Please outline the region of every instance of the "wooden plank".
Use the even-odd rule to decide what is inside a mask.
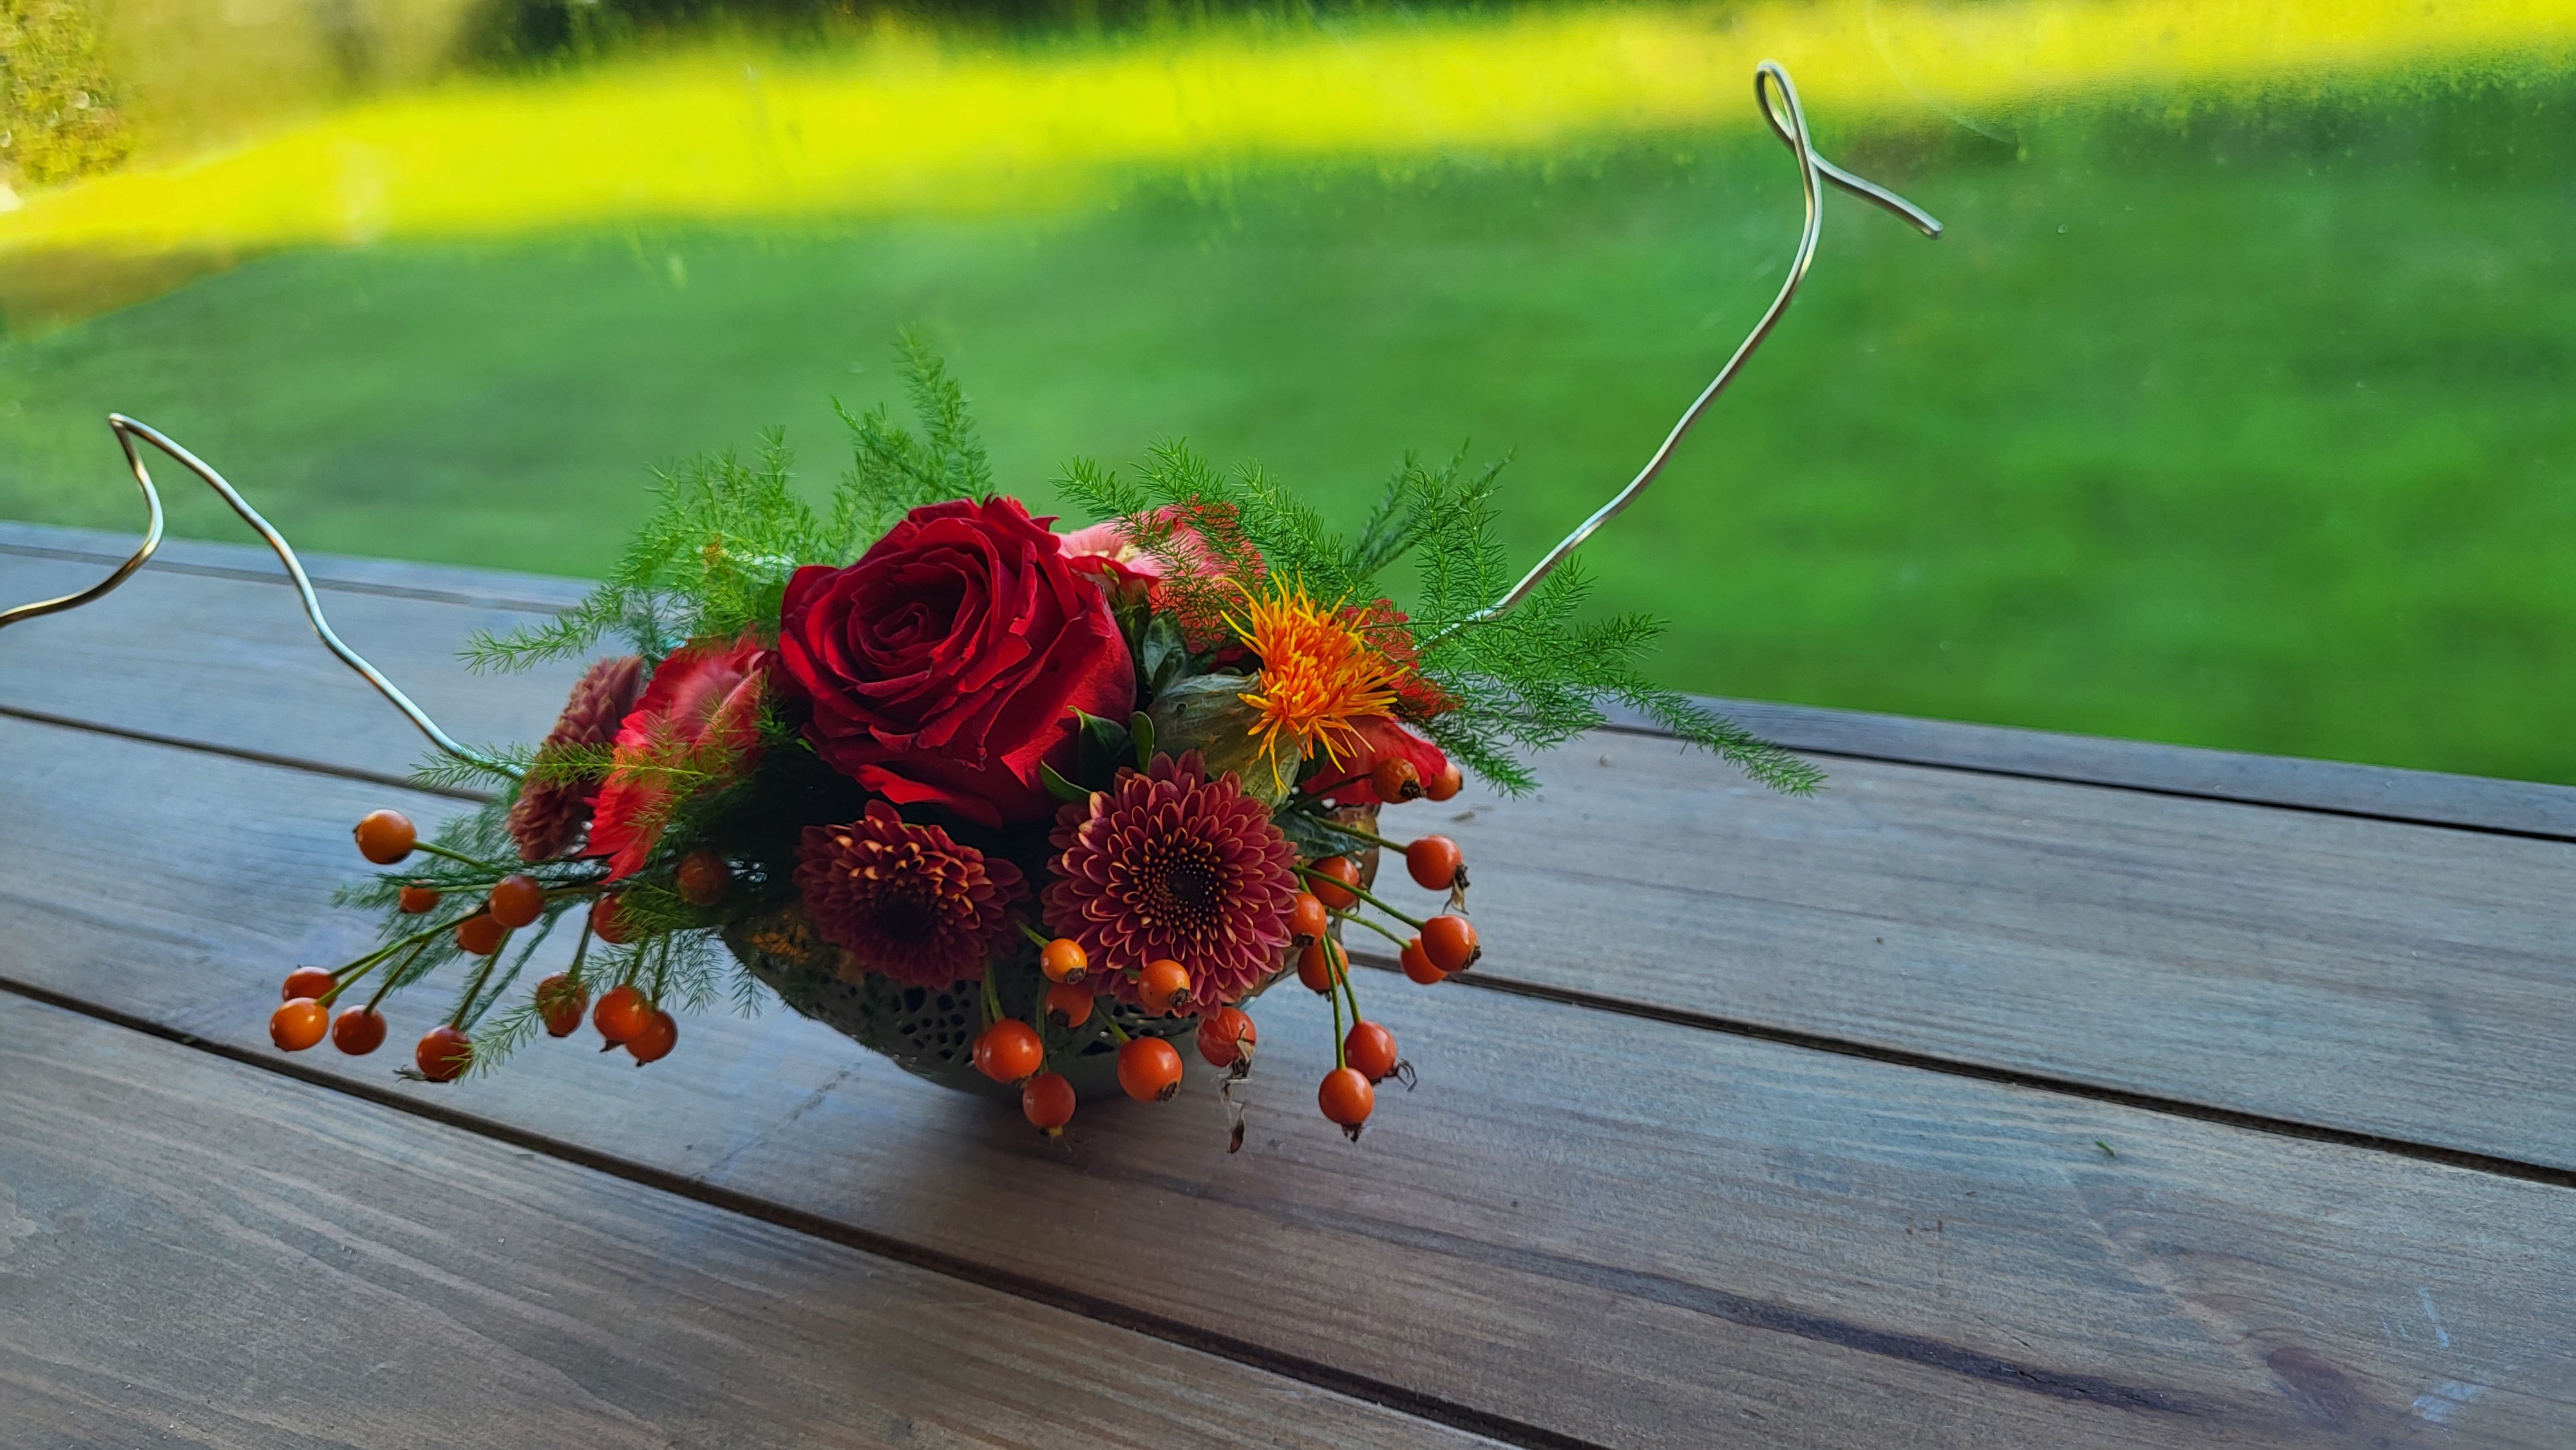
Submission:
[[[1456,1446],[1494,1442],[1077,1316],[679,1198],[17,998],[0,999],[0,1274],[0,1423],[10,1446],[123,1444],[546,1447],[772,1443],[823,1444]]]
[[[1861,760],[1911,763],[2074,783],[2106,785],[2187,796],[2576,840],[2576,786],[2508,780],[2327,760],[2315,760],[1759,701],[1711,699],[1704,702],[1762,735],[1795,749]],[[1842,766],[1829,758],[1826,768],[1838,774]],[[1628,716],[1631,729],[1646,723]]]
[[[1309,1000],[1266,999],[1251,1141],[1232,1158],[1205,1079],[1168,1108],[1087,1108],[1070,1145],[1048,1146],[1005,1110],[923,1086],[812,1026],[783,1016],[694,1022],[669,1062],[641,1072],[568,1044],[542,1044],[499,1078],[443,1090],[388,1082],[382,1064],[307,1054],[292,1065],[401,1100],[426,1102],[1100,1301],[1259,1353],[1287,1354],[1531,1427],[1526,1435],[1622,1446],[1703,1446],[1732,1432],[1786,1445],[2553,1444],[2576,1386],[2576,1195],[2540,1184],[1489,993],[1369,982],[1371,1002],[1426,1073],[1418,1093],[1390,1092],[1366,1141],[1348,1146],[1312,1116],[1311,1087],[1330,1055],[1323,1015]],[[15,930],[0,945],[0,974],[254,1051],[276,977],[345,870],[344,821],[381,797],[350,783],[13,723],[0,726],[14,829],[0,844]]]
[[[358,556],[297,551],[309,575],[323,589],[545,613],[569,607],[591,588],[591,581],[554,576]],[[147,568],[209,576],[284,582],[284,571],[270,549],[252,540],[245,525],[240,543],[166,536]],[[140,535],[0,520],[0,554],[113,566],[131,555]]]
[[[2576,1167],[2576,1048],[2551,1028],[2576,978],[2550,905],[2565,891],[2568,845],[1847,759],[1822,798],[1792,802],[1749,788],[1724,766],[1655,738],[1610,732],[1540,763],[1549,790],[1523,803],[1481,796],[1394,813],[1395,830],[1446,829],[1468,848],[1490,945],[1486,976],[2055,1080],[2567,1169]],[[0,635],[0,709],[27,709],[394,776],[421,752],[412,729],[313,643],[284,588],[152,570],[94,609]],[[468,676],[451,657],[464,632],[529,616],[431,600],[333,594],[344,630],[465,739],[530,738],[545,728],[570,669],[519,677]],[[0,554],[0,584],[32,595],[36,569],[73,566]],[[442,587],[472,584],[472,570],[423,573]]]
[[[2576,1169],[2576,1048],[2562,1028],[2576,976],[2560,907],[2576,864],[2576,845],[1875,762],[1844,762],[1822,797],[1788,800],[1742,782],[1713,760],[1657,738],[1604,733],[1540,761],[1544,790],[1518,803],[1480,793],[1388,814],[1399,836],[1438,828],[1462,844],[1491,977],[2348,1131]],[[1388,899],[1429,911],[1436,899],[1396,875]]]
[[[1710,699],[1706,703],[1791,748],[1855,759],[1934,765],[1984,772],[2576,840],[2576,787],[2273,756],[1760,701]],[[320,554],[307,567],[327,591],[373,593],[417,602],[540,612],[567,606],[588,586],[582,580]],[[61,572],[57,594],[91,577],[80,570],[120,560],[132,542],[113,534],[0,521],[0,587],[20,589],[8,572],[18,559],[47,559],[81,566]],[[155,567],[210,577],[264,582],[283,578],[271,556],[257,546],[171,539],[158,555]],[[414,619],[422,638],[438,646],[462,637],[470,622],[445,620],[432,608]],[[403,657],[406,668],[433,677],[453,664],[435,651],[425,658]],[[1625,728],[1657,734],[1642,718],[1613,711]],[[198,629],[227,611],[187,621]]]
[[[0,710],[400,778],[430,750],[418,731],[318,643],[274,557],[224,553],[247,567],[212,573],[155,563],[106,598],[71,613],[22,622],[0,633]],[[524,675],[479,676],[466,672],[454,653],[473,629],[505,630],[542,617],[539,601],[512,600],[513,578],[477,582],[470,571],[430,571],[369,560],[367,570],[319,571],[340,561],[315,561],[316,577],[341,580],[319,591],[334,628],[461,741],[537,739],[550,726],[583,662],[543,667]],[[12,603],[69,593],[100,577],[96,561],[0,549],[0,598]],[[419,586],[404,592],[389,581],[409,577]],[[453,587],[486,584],[481,597]]]

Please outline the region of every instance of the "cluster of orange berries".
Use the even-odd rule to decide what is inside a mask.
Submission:
[[[1394,1035],[1380,1023],[1361,1018],[1349,980],[1347,952],[1329,935],[1333,918],[1350,913],[1363,899],[1418,928],[1403,944],[1401,958],[1407,977],[1427,986],[1471,967],[1481,954],[1475,930],[1465,917],[1448,911],[1416,923],[1365,893],[1359,865],[1346,856],[1333,856],[1302,868],[1312,889],[1297,894],[1290,916],[1300,982],[1319,994],[1349,1001],[1354,1022],[1339,1044],[1338,1064],[1318,1086],[1321,1113],[1355,1139],[1374,1110],[1375,1084],[1404,1071]],[[971,1044],[975,1068],[996,1082],[1020,1087],[1025,1118],[1048,1136],[1060,1136],[1076,1110],[1076,1093],[1064,1074],[1047,1070],[1045,1039],[1032,1023],[997,1016]],[[1086,950],[1072,938],[1054,938],[1041,947],[1039,965],[1049,984],[1041,1007],[1048,1023],[1059,1028],[1083,1026],[1095,1008]],[[1179,1051],[1161,1036],[1118,1032],[1117,1076],[1123,1092],[1139,1101],[1168,1101],[1178,1092],[1185,1067]],[[1203,1060],[1239,1078],[1248,1073],[1258,1037],[1252,1017],[1233,1005],[1203,1013],[1194,1038]],[[1184,963],[1160,958],[1130,972],[1139,1002],[1150,1016],[1180,1015],[1190,1011],[1192,979]],[[1409,875],[1427,890],[1464,891],[1463,855],[1452,839],[1430,834],[1403,848]]]
[[[327,1035],[343,1053],[367,1056],[382,1046],[389,1028],[377,1005],[400,978],[393,970],[371,1000],[343,1007],[334,1021],[331,1006],[368,974],[394,957],[386,948],[337,970],[303,966],[288,975],[269,1025],[274,1046],[290,1052],[313,1048]],[[663,1058],[676,1046],[677,1022],[633,985],[612,986],[593,1007],[583,984],[560,973],[539,981],[533,996],[547,1033],[559,1039],[574,1033],[587,1014],[608,1049],[623,1046],[639,1065]],[[511,931],[534,923],[543,913],[549,892],[533,876],[513,872],[492,883],[481,906],[451,927],[459,950],[486,959],[499,951]],[[396,865],[424,847],[412,822],[397,811],[379,810],[360,820],[353,833],[362,856],[378,865]],[[459,1019],[452,1019],[423,1034],[413,1054],[419,1073],[432,1082],[453,1081],[472,1064],[473,1040]],[[711,855],[682,862],[678,887],[685,898],[710,902],[721,896],[730,873],[720,858]],[[633,939],[619,915],[615,893],[598,895],[590,911],[591,929],[603,941],[618,945]],[[398,906],[405,914],[428,914],[442,902],[438,888],[417,882],[399,889]]]

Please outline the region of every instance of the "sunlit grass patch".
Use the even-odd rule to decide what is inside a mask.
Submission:
[[[1193,167],[1248,158],[1414,156],[1454,147],[1504,152],[1542,149],[1571,137],[1752,124],[1748,73],[1766,55],[1789,62],[1819,110],[1842,120],[1948,112],[1970,122],[2037,101],[2146,87],[2204,87],[2359,72],[2433,74],[2468,59],[2563,51],[2576,37],[2576,0],[2374,0],[2269,7],[2235,0],[2038,0],[1971,6],[1831,0],[1724,8],[1602,7],[1288,31],[1238,25],[1163,39],[973,51],[892,35],[863,48],[806,58],[717,50],[627,61],[560,76],[461,82],[369,102],[223,153],[101,178],[37,196],[0,221],[0,249],[211,249],[417,236],[505,235],[611,220],[978,213],[1058,207],[1096,195],[1123,169]]]

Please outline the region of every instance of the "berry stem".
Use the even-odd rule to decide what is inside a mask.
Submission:
[[[982,1006],[985,1020],[984,1025],[988,1028],[1003,1019],[1004,1015],[1000,1006],[995,986],[992,961],[988,958],[984,968],[981,993]]]
[[[428,949],[431,942],[425,937],[417,941],[410,952],[399,965],[388,971],[376,990],[365,1005],[367,1011],[374,1012],[382,1001],[403,982],[405,974],[414,962]]]
[[[415,842],[415,849],[482,870],[495,873],[495,878],[517,872],[520,868],[496,864],[480,860],[424,840]]]
[[[430,940],[453,928],[452,922],[442,926],[428,928],[409,936],[383,945],[332,971],[331,975],[336,979],[334,988],[322,999],[326,1004],[336,999],[343,990],[361,980],[383,962],[408,947],[415,948],[414,955]]]
[[[1345,922],[1356,923],[1377,932],[1401,948],[1405,943],[1405,939],[1372,920],[1353,913],[1336,911],[1331,913],[1334,919]]]
[[[594,935],[590,918],[584,913],[581,933],[565,975],[567,985],[578,989],[584,985],[584,973],[588,948]]]
[[[1102,1008],[1098,1014],[1109,1035],[1122,1047],[1131,1040],[1131,1036],[1118,1025],[1108,1008]]]
[[[1400,854],[1408,849],[1406,844],[1391,840],[1363,827],[1332,820],[1323,820],[1319,823],[1328,831],[1362,841],[1370,845],[1395,851]]]
[[[1029,924],[1026,920],[1014,915],[1011,919],[1013,923],[1028,940],[1042,948],[1048,945],[1053,939]]]
[[[1333,1037],[1336,1066],[1337,1070],[1348,1066],[1344,1039],[1346,1034],[1342,1019],[1342,999],[1339,991],[1328,993],[1333,1016]],[[1329,965],[1332,959],[1332,953],[1328,950],[1327,955]]]
[[[460,1032],[466,1031],[468,1014],[494,966],[506,949],[512,932],[506,928],[491,954],[486,956],[470,981],[447,1025]]]
[[[559,917],[549,915],[521,950],[509,968],[474,1007],[464,1029],[471,1031],[506,992],[550,933]],[[497,948],[493,959],[498,960],[501,953]]]
[[[1299,874],[1312,881],[1326,883],[1336,889],[1347,892],[1419,931],[1425,926],[1423,922],[1396,909],[1354,882],[1346,882],[1306,866],[1301,865],[1295,868]]]
[[[1330,944],[1330,953],[1336,963],[1335,973],[1339,990],[1348,1000],[1353,1027],[1363,1020],[1349,970],[1349,960],[1347,951],[1339,941],[1328,937]]]

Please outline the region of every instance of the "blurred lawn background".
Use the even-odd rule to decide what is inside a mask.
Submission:
[[[0,517],[130,527],[106,410],[134,412],[203,453],[306,547],[582,574],[602,568],[645,506],[650,463],[786,430],[818,482],[839,469],[833,396],[862,407],[894,396],[887,340],[922,325],[973,392],[1005,484],[1042,505],[1065,457],[1127,458],[1168,435],[1291,480],[1329,511],[1355,517],[1405,451],[1504,453],[1513,545],[1531,558],[1626,478],[1770,297],[1795,239],[1796,174],[1750,108],[1751,61],[1775,53],[1796,71],[1828,155],[1913,197],[1950,226],[1938,244],[1836,197],[1815,273],[1788,321],[1649,497],[1586,548],[1601,603],[1667,617],[1666,678],[1708,692],[2576,783],[2576,262],[2565,243],[2576,192],[2576,4],[1860,3],[1345,12],[836,18],[786,4],[699,18],[451,3],[128,0],[98,12],[95,105],[114,108],[132,153],[49,181],[18,174],[0,222]],[[173,491],[176,531],[244,537],[213,500]]]

